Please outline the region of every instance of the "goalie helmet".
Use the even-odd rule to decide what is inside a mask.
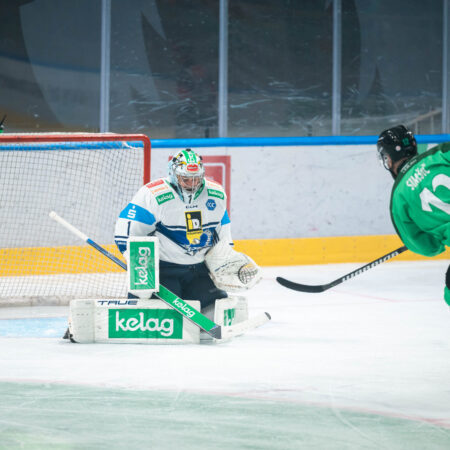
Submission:
[[[204,185],[204,168],[201,156],[189,148],[179,152],[169,163],[168,170],[169,180],[185,203],[191,203],[195,197],[195,193]]]
[[[386,169],[389,170],[394,178],[396,177],[398,170],[394,173],[393,165],[398,161],[405,159],[409,159],[417,154],[417,142],[412,132],[403,125],[399,125],[397,126],[383,131],[379,136],[377,143],[378,156]]]

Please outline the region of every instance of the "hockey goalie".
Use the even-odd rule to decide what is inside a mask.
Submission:
[[[115,236],[116,244],[122,253],[126,253],[126,243],[130,236],[154,236],[158,238],[160,247],[159,262],[159,275],[161,284],[183,299],[198,300],[204,313],[214,318],[217,314],[213,313],[218,300],[227,299],[217,304],[236,303],[235,321],[246,320],[248,315],[246,297],[227,294],[249,289],[261,279],[261,270],[251,258],[234,250],[232,244],[229,215],[226,208],[227,200],[225,191],[221,185],[205,178],[202,157],[190,149],[185,149],[176,154],[168,163],[168,176],[154,181],[140,188],[131,201],[121,212],[116,225]]]
[[[199,309],[206,316],[221,326],[227,326],[248,320],[248,309],[246,296],[235,294],[250,289],[261,279],[261,271],[257,264],[248,256],[233,249],[230,227],[230,220],[226,207],[227,199],[225,191],[221,185],[205,178],[202,158],[190,148],[179,152],[169,161],[167,177],[155,180],[141,187],[120,214],[115,227],[115,243],[128,261],[130,256],[128,253],[129,241],[138,237],[156,237],[159,245],[159,283],[183,300],[199,302]],[[145,298],[131,291],[128,298]]]

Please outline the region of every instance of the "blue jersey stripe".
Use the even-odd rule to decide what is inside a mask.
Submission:
[[[179,245],[184,246],[189,245],[189,241],[187,240],[186,233],[186,228],[183,229],[185,230],[178,230],[170,229],[160,223],[158,223],[156,227],[156,230],[168,238],[175,243]]]
[[[125,219],[140,222],[148,225],[152,225],[156,222],[155,218],[152,213],[145,209],[137,205],[131,203],[121,212],[119,217]]]
[[[227,210],[225,210],[224,214],[221,221],[221,225],[225,225],[229,223],[230,223],[230,221]]]

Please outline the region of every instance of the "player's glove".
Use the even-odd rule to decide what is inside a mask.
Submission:
[[[222,289],[226,291],[233,292],[250,289],[260,281],[261,277],[261,270],[257,264],[248,256],[242,253],[237,252],[226,242],[220,241],[208,251],[205,257],[205,263],[210,273],[212,279],[217,288]]]

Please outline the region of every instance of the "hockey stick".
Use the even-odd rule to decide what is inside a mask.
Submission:
[[[155,294],[158,298],[177,311],[207,333],[214,338],[219,340],[231,338],[252,329],[262,325],[271,319],[270,315],[266,312],[253,318],[235,325],[222,327],[214,322],[166,288],[160,284],[160,290]],[[127,265],[105,249],[53,211],[50,211],[49,216],[81,239],[125,270],[127,270]]]
[[[403,246],[375,260],[350,273],[327,284],[321,285],[307,285],[293,282],[281,277],[277,277],[276,279],[278,283],[287,288],[302,292],[315,293],[323,292],[340,284],[388,260],[408,250],[406,246]]]

